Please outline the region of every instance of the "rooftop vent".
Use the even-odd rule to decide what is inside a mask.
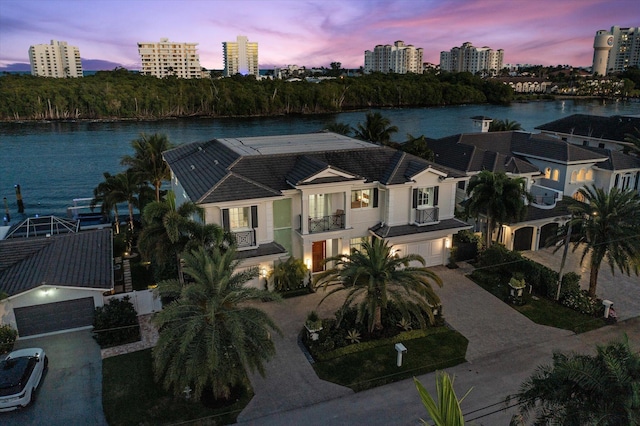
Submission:
[[[195,170],[196,166],[195,168],[195,165],[191,164],[191,166],[190,164],[191,170]]]

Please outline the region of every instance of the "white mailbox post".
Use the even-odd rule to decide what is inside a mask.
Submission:
[[[395,343],[395,348],[397,352],[397,365],[399,368],[402,364],[402,360],[403,354],[407,352],[407,348],[401,343]]]
[[[609,316],[610,311],[611,307],[613,304],[613,302],[609,300],[603,300],[602,303],[604,306],[604,318],[608,318]]]

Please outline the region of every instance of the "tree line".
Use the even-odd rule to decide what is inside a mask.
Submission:
[[[254,76],[237,76],[221,79],[180,79],[173,77],[161,79],[130,72],[124,68],[111,71],[100,71],[91,76],[75,79],[61,79],[9,74],[0,77],[0,120],[9,121],[30,120],[117,119],[157,119],[181,117],[261,116],[295,114],[331,113],[364,108],[441,106],[474,103],[509,103],[514,95],[509,86],[494,80],[480,78],[469,73],[384,74],[378,73],[356,77],[343,77],[316,83],[304,81],[289,82],[281,80],[256,80]]]

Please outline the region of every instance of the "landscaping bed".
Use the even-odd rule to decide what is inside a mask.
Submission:
[[[603,307],[600,299],[590,298],[579,286],[579,274],[569,273],[563,276],[559,301],[556,301],[558,274],[554,271],[529,259],[522,257],[519,253],[506,250],[503,246],[495,245],[490,249],[486,250],[475,264],[476,268],[468,277],[486,290],[505,302],[536,323],[581,333],[602,327],[607,324],[603,317]],[[516,276],[524,280],[525,286],[520,303],[508,303],[512,297],[509,283]]]
[[[401,333],[392,338],[353,344],[327,353],[319,360],[313,364],[313,368],[321,379],[349,387],[355,391],[360,391],[423,374],[464,363],[468,340],[459,333],[446,327],[442,326],[421,330],[417,330]],[[403,356],[402,366],[398,367],[396,363],[397,352],[394,346],[395,342],[402,342],[408,350]]]
[[[200,424],[220,425],[235,423],[237,416],[253,397],[253,393],[248,388],[238,389],[238,395],[232,396],[232,400],[223,404],[211,400],[193,401],[175,397],[164,390],[160,385],[155,383],[153,376],[151,349],[148,349],[103,360],[103,407],[107,421],[111,425],[149,425],[172,424],[201,419]]]

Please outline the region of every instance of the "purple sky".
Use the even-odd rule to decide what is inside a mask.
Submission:
[[[504,62],[551,65],[566,64],[577,66],[591,66],[595,31],[617,25],[623,27],[640,26],[640,1],[634,0],[238,0],[231,1],[194,0],[0,0],[0,69],[16,63],[28,63],[28,47],[33,44],[48,44],[53,38],[79,47],[82,59],[107,61],[132,69],[139,68],[137,41],[158,41],[162,37],[181,42],[197,42],[202,67],[210,69],[223,69],[222,41],[235,41],[236,35],[246,35],[250,41],[259,43],[259,62],[261,68],[294,64],[308,66],[327,66],[336,60],[345,67],[356,68],[363,65],[363,52],[379,44],[392,44],[396,39],[424,48],[424,61],[439,63],[439,53],[468,41],[475,45],[504,50]]]

